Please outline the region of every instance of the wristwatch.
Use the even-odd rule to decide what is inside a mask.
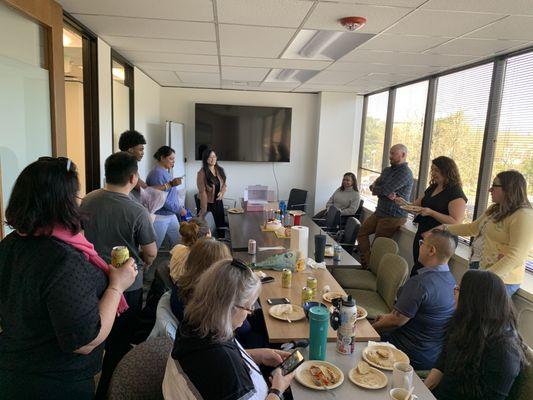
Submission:
[[[268,394],[275,394],[280,400],[284,400],[284,398],[283,393],[279,390],[274,388],[270,388],[268,392]]]

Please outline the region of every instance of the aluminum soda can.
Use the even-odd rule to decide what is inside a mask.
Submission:
[[[318,286],[317,280],[316,278],[312,276],[308,276],[307,279],[306,286],[312,290],[313,292],[313,298],[317,291],[317,284]]]
[[[282,270],[282,287],[285,288],[290,288],[292,283],[292,271],[286,268]]]
[[[253,239],[249,239],[248,244],[248,254],[253,255],[257,254],[256,253],[256,246],[257,248],[256,241]]]
[[[112,248],[111,257],[111,263],[114,267],[118,267],[122,265],[129,257],[129,251],[127,247],[125,246],[116,246]]]
[[[302,288],[301,297],[301,301],[302,305],[309,301],[311,301],[313,297],[313,290],[308,287],[304,287]]]

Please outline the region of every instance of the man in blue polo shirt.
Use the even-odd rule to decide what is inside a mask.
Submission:
[[[419,370],[430,370],[436,362],[442,350],[448,325],[455,310],[454,295],[455,280],[450,271],[447,263],[454,253],[458,242],[457,237],[448,232],[434,229],[420,243],[419,262],[424,266],[399,289],[397,300],[391,313],[378,316],[372,326],[381,334],[383,340],[387,340],[409,356],[413,368]]]

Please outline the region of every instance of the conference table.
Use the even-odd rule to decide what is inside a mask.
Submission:
[[[343,355],[336,352],[334,343],[328,343],[327,347],[326,360],[339,368],[344,373],[344,382],[338,387],[331,390],[331,394],[325,391],[309,389],[298,382],[295,378],[291,384],[291,389],[294,400],[320,400],[324,399],[349,400],[379,400],[390,399],[389,392],[392,388],[392,371],[382,370],[388,379],[388,383],[384,388],[378,389],[365,389],[356,385],[349,380],[349,372],[362,358],[362,351],[368,345],[365,343],[356,343],[355,352],[351,355]],[[418,400],[435,400],[434,396],[415,373],[413,376],[414,395],[416,395]],[[307,360],[308,358],[308,349],[303,349],[302,353]]]
[[[280,343],[309,338],[309,323],[307,318],[296,321],[288,322],[274,318],[269,313],[268,298],[288,298],[292,304],[301,305],[301,290],[306,284],[307,277],[311,275],[317,279],[317,292],[314,299],[330,307],[332,305],[322,299],[323,288],[328,285],[330,291],[346,293],[327,269],[322,268],[314,269],[307,266],[304,271],[292,273],[292,288],[281,288],[281,271],[263,270],[265,274],[274,278],[273,282],[264,284],[259,298],[270,343]],[[289,247],[289,239],[277,238],[274,232],[262,232],[260,226],[263,222],[263,216],[261,212],[246,212],[242,214],[229,214],[229,225],[233,256],[248,263],[259,262],[271,255],[285,252]],[[356,341],[379,340],[380,336],[370,324],[366,318],[356,322]],[[360,265],[350,254],[342,250],[340,262],[325,258],[326,265],[330,267],[339,266],[356,266]],[[320,233],[320,228],[307,216],[303,216],[301,225],[308,226],[310,234],[309,245],[309,255],[314,254],[314,235]],[[257,255],[249,255],[247,251],[248,241],[251,238],[255,239],[258,247],[282,246],[286,249],[280,250],[257,251]],[[335,331],[329,326],[328,335],[328,341],[335,341],[337,336]],[[335,243],[331,237],[327,236],[327,243]]]

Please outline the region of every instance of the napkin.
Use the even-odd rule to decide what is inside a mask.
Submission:
[[[395,348],[397,347],[388,342],[382,342],[368,341],[368,346],[385,346],[393,348]]]
[[[315,269],[326,269],[326,265],[325,262],[323,262],[317,263],[314,259],[310,258],[307,258],[306,263],[310,268]]]

